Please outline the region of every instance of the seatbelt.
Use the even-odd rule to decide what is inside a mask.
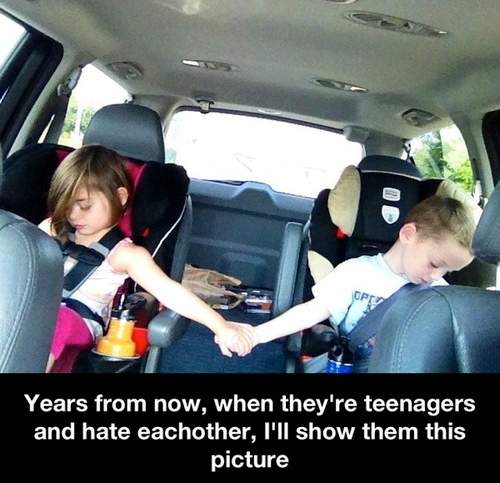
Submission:
[[[64,260],[69,256],[79,261],[75,265],[64,277],[63,294],[63,299],[69,298],[92,274],[102,263],[113,247],[125,237],[118,227],[116,226],[97,242],[92,244],[88,247],[76,244],[74,241],[74,233],[68,235],[69,241],[62,245],[62,249]]]
[[[53,118],[44,140],[45,143],[57,143],[63,127],[65,119],[70,98],[73,90],[77,85],[82,72],[82,66],[79,66],[73,70],[67,79],[61,84],[57,85],[57,95],[54,114]]]
[[[355,354],[357,348],[369,339],[377,334],[385,314],[392,305],[400,298],[412,292],[425,289],[430,287],[430,284],[419,284],[407,283],[389,297],[380,303],[364,317],[358,321],[357,325],[354,328],[347,336],[348,341],[347,346],[352,353]]]
[[[63,299],[62,302],[65,306],[79,314],[83,318],[92,320],[98,322],[101,326],[104,332],[106,329],[106,325],[104,321],[100,315],[93,311],[83,303],[78,300],[74,299]]]

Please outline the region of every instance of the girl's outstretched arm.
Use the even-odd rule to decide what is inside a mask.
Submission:
[[[164,305],[186,317],[204,325],[214,332],[219,342],[219,346],[224,355],[231,356],[231,352],[226,348],[230,346],[237,354],[244,354],[249,352],[254,344],[252,331],[249,326],[242,324],[233,324],[227,321],[203,301],[180,284],[169,278],[156,264],[147,250],[142,247],[132,244],[127,245],[123,244],[110,257],[109,261],[113,269],[118,272],[127,272],[131,278],[160,301]]]

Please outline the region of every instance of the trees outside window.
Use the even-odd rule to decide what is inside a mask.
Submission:
[[[411,153],[417,166],[424,177],[435,177],[446,178],[451,180],[458,184],[468,192],[472,192],[474,185],[474,178],[471,164],[466,146],[462,136],[456,126],[451,126],[438,131],[430,132],[411,141],[412,151]]]

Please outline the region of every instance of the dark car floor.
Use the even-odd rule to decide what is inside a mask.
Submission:
[[[198,323],[192,322],[183,337],[170,348],[163,351],[158,372],[179,373],[284,373],[286,368],[283,341],[275,341],[257,346],[250,354],[244,357],[239,357],[235,354],[230,358],[222,355],[218,347],[213,340],[213,334],[210,330]],[[237,308],[231,310],[219,311],[225,319],[237,322],[245,322],[255,326],[269,320],[269,314],[257,314],[245,313]]]

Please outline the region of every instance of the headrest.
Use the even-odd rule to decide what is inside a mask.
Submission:
[[[380,171],[370,171],[364,172],[353,166],[347,166],[336,185],[330,192],[328,199],[328,209],[332,222],[348,235],[356,238],[391,243],[396,239],[407,213],[419,200],[419,179],[410,176]]]
[[[131,207],[120,221],[120,228],[126,236],[131,236],[136,240],[147,235],[150,230],[160,224],[167,227],[172,225],[181,215],[185,203],[189,182],[186,172],[181,166],[140,161],[126,158],[127,170],[133,186]],[[3,182],[2,207],[23,217],[36,224],[40,223],[47,215],[47,195],[52,177],[58,165],[73,149],[53,144],[35,144],[17,151],[8,161]]]
[[[123,156],[143,161],[156,161],[161,163],[165,162],[164,141],[160,118],[156,112],[144,106],[133,104],[116,104],[106,106],[97,111],[92,118],[83,139],[83,144],[99,144],[116,151]]]
[[[472,247],[474,255],[483,261],[496,264],[500,262],[500,183],[496,187],[488,201],[481,217],[473,239]]]
[[[359,163],[358,168],[362,171],[384,171],[390,173],[401,174],[421,178],[422,176],[417,167],[413,164],[407,161],[394,157],[382,155],[368,155]]]

